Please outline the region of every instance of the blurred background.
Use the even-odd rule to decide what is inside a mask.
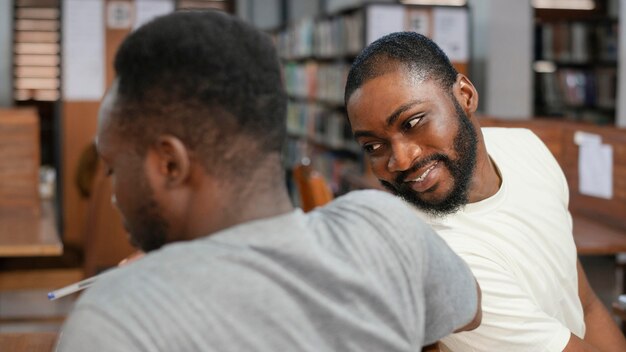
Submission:
[[[430,37],[445,50],[458,71],[468,76],[480,93],[479,112],[487,125],[531,127],[544,140],[562,166],[570,185],[578,250],[593,286],[619,323],[622,312],[611,306],[624,291],[623,253],[626,249],[626,72],[619,67],[626,67],[626,34],[620,20],[626,19],[626,0],[417,0],[395,1],[336,0],[5,0],[0,1],[0,178],[0,342],[4,333],[56,333],[77,295],[54,302],[47,301],[45,293],[112,267],[134,251],[128,244],[117,213],[110,203],[110,186],[103,174],[93,147],[99,101],[114,78],[111,62],[121,41],[137,27],[159,15],[186,9],[209,8],[234,14],[273,36],[282,63],[289,100],[284,162],[294,203],[307,209],[353,189],[379,187],[369,171],[346,123],[342,92],[351,62],[366,45],[383,35],[397,31],[415,31]],[[580,131],[593,135],[611,148],[609,166],[597,170],[608,177],[609,192],[581,190],[580,141],[574,140]],[[321,198],[305,189],[310,178],[317,178],[324,189]]]

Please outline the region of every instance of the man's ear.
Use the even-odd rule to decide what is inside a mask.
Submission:
[[[165,187],[176,187],[186,182],[190,175],[191,169],[190,151],[180,139],[170,135],[159,136],[149,148],[148,153],[148,172],[164,180],[165,182]]]
[[[476,89],[471,82],[466,76],[462,74],[458,74],[456,81],[453,87],[454,95],[461,106],[467,114],[475,113],[478,107],[479,97],[478,93]]]

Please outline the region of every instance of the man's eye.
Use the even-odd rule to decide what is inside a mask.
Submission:
[[[404,125],[405,129],[409,129],[413,127],[419,123],[422,118],[422,116],[416,116],[406,121]]]
[[[107,177],[112,175],[113,173],[113,169],[110,167],[106,167],[105,172],[105,174]]]
[[[373,144],[369,144],[365,145],[362,147],[364,151],[368,153],[372,153],[379,149],[381,146],[381,144],[379,143],[371,143]]]

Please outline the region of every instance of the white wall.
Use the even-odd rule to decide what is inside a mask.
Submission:
[[[479,111],[486,114],[509,119],[527,119],[532,117],[533,109],[533,73],[532,69],[533,51],[532,42],[533,38],[533,13],[529,0],[470,0],[472,49],[470,78],[476,85],[480,95],[480,102]]]
[[[2,56],[0,59],[0,107],[9,107],[13,105],[12,84],[12,66],[13,60],[12,55],[13,51],[12,46],[13,34],[12,36],[13,28],[13,1],[1,0],[0,3],[0,52]]]

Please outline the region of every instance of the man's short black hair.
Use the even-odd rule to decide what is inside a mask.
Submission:
[[[400,67],[407,68],[411,74],[423,79],[433,79],[439,82],[444,89],[451,88],[456,80],[458,73],[442,50],[431,40],[425,36],[414,32],[396,32],[380,38],[365,48],[354,61],[348,75],[344,98],[346,104],[353,93],[369,80],[389,72]]]
[[[270,153],[280,153],[286,132],[286,95],[283,88],[279,61],[270,37],[238,19],[217,11],[184,11],[162,16],[139,28],[125,39],[116,55],[114,65],[119,81],[114,115],[123,132],[128,135],[141,153],[161,134],[175,135],[188,147],[209,172],[222,174],[229,171],[242,172]]]

